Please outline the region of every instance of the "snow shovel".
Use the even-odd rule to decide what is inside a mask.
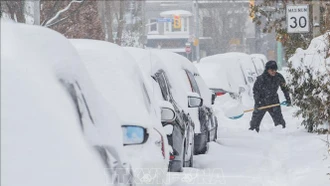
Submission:
[[[259,106],[258,110],[262,110],[275,107],[280,106],[286,106],[288,105],[286,101],[283,101],[283,102],[276,104],[269,105],[260,107]],[[244,114],[245,113],[249,112],[253,112],[255,110],[254,108],[252,109],[244,110],[243,113],[235,116],[229,116],[229,118],[235,120],[233,119],[238,119],[242,117]]]

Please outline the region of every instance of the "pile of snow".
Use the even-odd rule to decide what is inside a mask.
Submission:
[[[310,46],[305,50],[298,48],[293,56],[288,60],[292,64],[292,68],[296,70],[305,72],[305,78],[298,78],[298,86],[302,86],[305,80],[309,78],[309,73],[311,73],[311,79],[315,81],[320,81],[320,87],[314,89],[314,96],[317,96],[325,102],[330,100],[329,95],[323,90],[321,86],[327,86],[329,91],[330,87],[330,45],[329,41],[330,36],[330,32],[329,32],[312,40]],[[289,74],[288,78],[290,81],[293,77],[292,74]]]
[[[105,186],[108,179],[104,172],[100,159],[86,142],[82,134],[75,108],[70,97],[60,84],[49,61],[59,59],[61,55],[53,53],[62,49],[65,45],[57,45],[65,39],[57,33],[47,29],[19,24],[1,22],[1,101],[1,162],[1,185],[8,185],[47,186],[72,185],[88,186],[92,185]],[[66,58],[70,55],[63,55],[64,62],[69,62],[72,58]],[[48,36],[54,39],[51,43]]]
[[[329,73],[330,69],[330,56],[329,58],[330,52],[329,41],[330,33],[327,33],[312,40],[310,46],[305,50],[304,50],[300,48],[297,49],[295,54],[289,59],[289,62],[291,62],[294,69],[305,68],[312,69],[314,73],[318,73],[318,72],[322,74]],[[316,79],[318,74],[314,74]],[[323,80],[326,81],[328,80]]]

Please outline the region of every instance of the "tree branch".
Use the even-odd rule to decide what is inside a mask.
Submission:
[[[46,22],[45,26],[48,27],[49,27],[50,24],[54,21],[59,18],[61,14],[69,10],[72,4],[75,3],[81,3],[85,1],[83,0],[74,0],[72,1],[63,9],[57,12],[57,14],[52,18]]]
[[[82,1],[84,2],[80,3],[79,8],[78,6],[76,10],[75,10],[67,16],[55,22],[48,25],[47,27],[50,27],[55,25],[63,21],[64,21],[75,14],[76,13],[77,13],[84,3],[86,1]]]

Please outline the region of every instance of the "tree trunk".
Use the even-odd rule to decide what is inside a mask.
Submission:
[[[120,2],[119,17],[118,22],[117,35],[116,40],[116,44],[121,45],[122,41],[123,32],[125,23],[124,17],[125,7],[126,2],[125,0],[121,0]]]

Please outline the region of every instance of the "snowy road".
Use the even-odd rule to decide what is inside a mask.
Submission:
[[[183,173],[169,173],[167,184],[173,186],[196,185],[213,185],[236,186],[309,186],[313,185],[322,186],[326,186],[330,185],[330,176],[326,175],[330,170],[330,158],[326,151],[326,143],[321,140],[327,137],[323,135],[308,134],[300,124],[299,119],[291,117],[295,108],[283,108],[283,114],[287,122],[287,128],[283,129],[280,127],[275,128],[268,113],[263,120],[260,133],[253,132],[248,130],[251,114],[246,114],[243,118],[234,121],[226,118],[219,111],[218,116],[221,123],[218,143],[211,143],[209,152],[205,155],[194,156],[194,168],[185,169]]]

